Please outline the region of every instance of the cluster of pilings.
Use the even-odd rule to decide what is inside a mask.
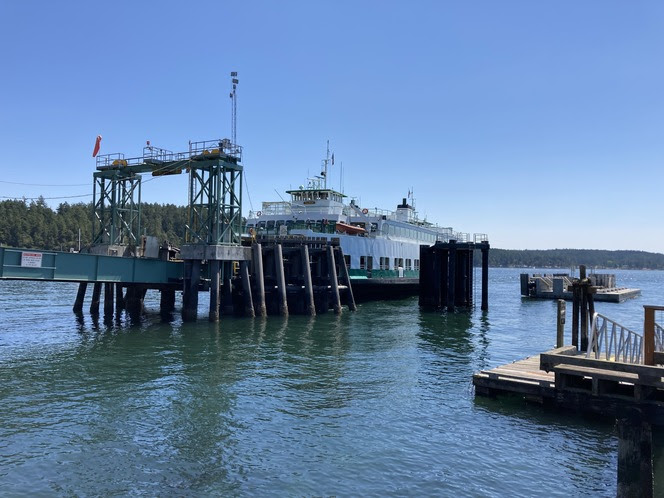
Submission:
[[[103,289],[103,310],[104,316],[111,316],[115,313],[125,310],[132,316],[139,316],[144,310],[144,299],[148,289],[156,287],[142,284],[127,284],[119,282],[94,282],[89,311],[93,315],[99,315]],[[173,285],[163,285],[155,288],[161,291],[160,309],[162,313],[172,313],[175,308],[175,295],[177,287]],[[73,310],[77,315],[82,313],[88,286],[88,282],[80,282]]]
[[[458,242],[454,239],[447,242],[438,242],[432,246],[420,245],[420,274],[419,305],[424,308],[437,309],[445,308],[449,311],[453,311],[456,307],[467,308],[473,306],[473,263],[475,250],[481,250],[482,268],[481,309],[488,310],[488,263],[489,243],[485,241],[481,242]]]
[[[251,245],[250,259],[241,260],[235,269],[231,271],[229,262],[208,262],[210,269],[209,289],[210,293],[210,321],[218,321],[220,306],[223,312],[246,316],[256,316],[300,314],[313,315],[324,313],[331,309],[336,313],[340,313],[344,304],[353,312],[356,308],[351,283],[343,252],[337,240],[289,238],[259,240]],[[185,261],[183,304],[183,320],[196,320],[198,303],[197,295],[200,284],[200,260]]]

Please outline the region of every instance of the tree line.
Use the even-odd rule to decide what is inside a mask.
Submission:
[[[92,203],[61,203],[55,210],[50,208],[42,197],[29,202],[23,200],[8,200],[0,201],[0,246],[66,251],[78,248],[80,231],[81,247],[89,246],[93,241],[93,208]],[[179,247],[183,241],[187,219],[187,208],[171,204],[141,203],[141,234],[155,235],[160,241],[168,240],[170,244]]]
[[[86,247],[93,242],[92,224],[93,210],[92,203],[62,203],[52,210],[42,198],[29,202],[22,200],[0,200],[0,246],[67,251],[78,248],[80,230],[81,247]],[[493,249],[489,250],[489,266],[496,267],[568,268],[584,264],[589,267],[641,269],[664,269],[664,254],[624,250],[617,251],[578,249],[520,250]],[[161,241],[167,240],[170,244],[179,247],[183,244],[188,208],[171,204],[142,203],[141,233],[155,236]]]

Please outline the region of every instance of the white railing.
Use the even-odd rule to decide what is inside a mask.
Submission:
[[[655,342],[654,351],[664,351],[664,328],[659,324],[655,322],[655,332],[654,336]]]
[[[628,363],[635,363],[639,364],[643,362],[643,337],[599,313],[595,313],[593,317],[591,328],[591,335],[588,346],[586,357]]]

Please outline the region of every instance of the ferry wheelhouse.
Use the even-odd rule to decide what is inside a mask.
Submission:
[[[326,186],[324,171],[321,176],[309,180],[307,185],[285,192],[290,195],[290,201],[263,202],[260,211],[250,211],[247,221],[247,232],[256,237],[292,237],[338,239],[344,254],[351,278],[357,279],[372,278],[418,278],[420,269],[419,250],[420,245],[431,245],[438,241],[448,242],[451,238],[461,242],[469,242],[470,234],[457,232],[450,227],[440,227],[418,218],[412,197],[404,198],[394,211],[362,207],[356,204],[355,200],[346,201],[347,195]]]

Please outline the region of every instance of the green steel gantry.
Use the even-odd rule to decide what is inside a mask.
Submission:
[[[188,152],[176,153],[149,145],[144,147],[142,157],[126,159],[121,153],[97,156],[97,170],[94,174],[93,198],[94,212],[93,223],[94,245],[138,246],[141,233],[141,179],[143,173],[150,173],[154,176],[180,174],[185,170],[189,175],[189,214],[184,243],[194,245],[239,245],[241,240],[242,178],[241,147],[225,140],[190,142]]]

